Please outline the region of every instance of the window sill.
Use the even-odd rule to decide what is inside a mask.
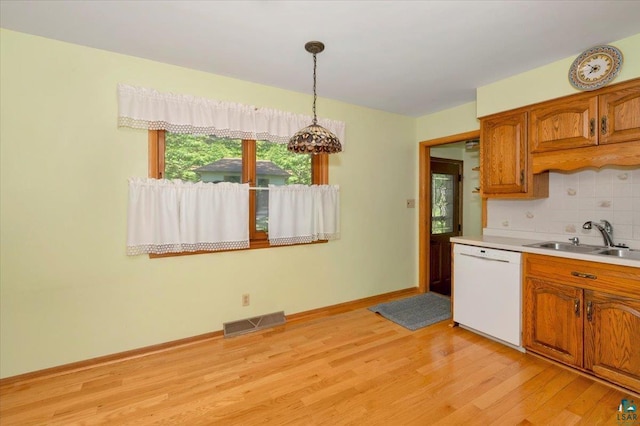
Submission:
[[[271,245],[268,240],[258,240],[250,242],[250,247],[245,249],[228,250],[208,251],[180,252],[178,253],[153,254],[149,254],[150,259],[171,257],[184,256],[196,255],[201,254],[208,254],[228,252],[238,252],[257,249],[272,248],[286,247],[308,245],[323,244],[328,242],[328,240],[321,240],[309,243],[305,243],[285,245]]]

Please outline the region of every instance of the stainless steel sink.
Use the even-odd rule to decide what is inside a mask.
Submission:
[[[640,260],[640,252],[632,249],[616,248],[612,248],[604,250],[598,251],[595,254],[625,258]]]
[[[611,256],[616,257],[635,260],[640,260],[640,250],[602,246],[598,246],[579,244],[577,245],[569,243],[552,241],[537,243],[525,245],[528,247],[540,248],[558,251],[607,256]]]
[[[583,245],[577,245],[569,243],[551,241],[549,242],[545,242],[526,245],[529,247],[541,248],[554,250],[558,251],[562,251],[578,253],[593,253],[598,250],[602,250],[606,247],[599,246]]]

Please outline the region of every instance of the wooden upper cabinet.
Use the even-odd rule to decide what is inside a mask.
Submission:
[[[640,140],[640,84],[635,80],[590,93],[580,94],[542,103],[532,107],[529,111],[529,145],[533,154],[537,153],[635,141]]]
[[[519,111],[494,115],[481,119],[480,167],[481,193],[483,197],[492,198],[537,198],[548,197],[548,173],[542,173],[534,176],[530,167],[531,155],[528,150],[527,135],[528,112]]]
[[[486,119],[481,122],[481,143],[480,147],[481,179],[481,187],[483,194],[501,194],[526,193],[527,189],[526,173],[527,169],[527,137],[526,133],[527,117],[526,111],[521,113],[501,115]]]
[[[640,140],[640,84],[635,84],[630,87],[622,88],[599,96],[598,106],[600,119],[598,124],[599,142],[601,144],[619,143]]]
[[[570,99],[562,99],[558,101],[546,103],[542,106],[532,109],[529,113],[530,120],[529,129],[529,144],[533,153],[590,146],[597,145],[597,115],[598,101],[596,96],[580,96]]]
[[[483,197],[504,198],[539,198],[548,196],[548,170],[571,171],[592,167],[598,168],[609,165],[616,166],[640,166],[640,77],[591,92],[581,93],[480,118],[481,124],[480,150],[481,154],[481,192]]]

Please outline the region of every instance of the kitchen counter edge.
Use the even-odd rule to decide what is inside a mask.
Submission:
[[[493,236],[461,236],[459,237],[451,237],[450,242],[455,243],[517,252],[526,253],[530,253],[573,259],[633,267],[640,268],[640,261],[636,260],[603,255],[587,254],[557,251],[546,249],[531,247],[525,245],[539,243],[547,240],[536,240],[520,238]]]

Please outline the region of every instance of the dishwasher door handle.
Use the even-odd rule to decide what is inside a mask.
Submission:
[[[500,259],[495,259],[481,256],[464,253],[457,253],[463,256],[465,256],[479,259],[487,261],[493,261],[497,262],[510,263],[508,260]]]

